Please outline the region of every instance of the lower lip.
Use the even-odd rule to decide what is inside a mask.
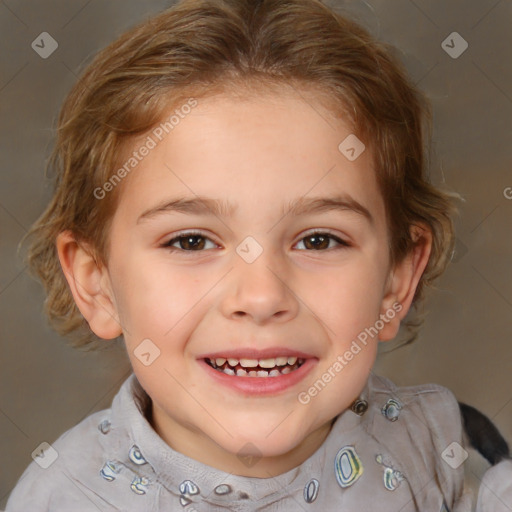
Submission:
[[[229,387],[243,393],[250,395],[263,395],[276,394],[284,391],[294,386],[303,380],[316,364],[317,360],[313,358],[305,360],[302,366],[292,372],[278,376],[272,377],[241,377],[234,375],[228,375],[223,372],[214,369],[203,360],[198,360],[199,363],[211,377],[221,384]]]

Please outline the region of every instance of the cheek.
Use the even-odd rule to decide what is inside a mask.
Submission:
[[[355,262],[339,270],[332,271],[325,275],[311,293],[311,303],[317,305],[319,315],[332,330],[344,339],[348,336],[357,335],[360,330],[373,324],[379,315],[383,293],[385,278],[382,271],[377,264],[369,262],[365,263],[362,257],[359,262]],[[307,289],[307,282],[304,287]]]
[[[129,336],[134,338],[149,337],[162,338],[177,326],[185,316],[199,304],[206,291],[200,284],[200,279],[189,270],[179,267],[168,265],[161,261],[147,261],[139,264],[135,256],[131,256],[116,266],[115,283],[116,301],[121,322],[129,332]]]

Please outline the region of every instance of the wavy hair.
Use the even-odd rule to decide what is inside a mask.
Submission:
[[[94,191],[106,183],[120,164],[120,157],[133,140],[155,126],[169,108],[191,97],[201,98],[220,90],[235,92],[241,86],[257,90],[262,87],[291,86],[298,90],[312,89],[349,123],[372,152],[376,176],[385,204],[389,229],[391,262],[399,262],[417,243],[411,237],[411,226],[421,224],[428,226],[434,236],[431,256],[415,295],[415,305],[422,296],[424,288],[443,272],[450,259],[453,247],[453,196],[434,187],[428,180],[428,150],[432,128],[431,108],[426,98],[412,83],[390,47],[373,39],[365,29],[316,0],[183,0],[171,8],[129,30],[97,55],[71,89],[59,114],[55,147],[48,164],[55,176],[55,194],[45,211],[29,232],[28,264],[31,270],[42,282],[46,291],[45,309],[54,328],[63,335],[74,334],[73,346],[94,348],[98,341],[77,308],[59,263],[55,241],[60,231],[71,230],[77,239],[88,244],[98,262],[107,264],[109,228],[123,185],[119,184],[102,200],[95,199]]]

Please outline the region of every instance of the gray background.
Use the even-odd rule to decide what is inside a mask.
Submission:
[[[420,338],[411,346],[381,355],[375,371],[391,378],[400,385],[434,382],[447,386],[461,399],[488,414],[512,443],[511,315],[512,311],[510,220],[512,205],[503,192],[512,185],[512,0],[483,0],[461,1],[394,0],[332,1],[327,2],[352,15],[377,37],[394,45],[416,83],[427,93],[433,104],[435,122],[432,173],[435,183],[444,183],[465,198],[457,224],[457,250],[454,261],[427,303],[429,314]],[[29,277],[16,251],[17,244],[50,199],[51,187],[44,177],[44,165],[51,148],[57,111],[83,65],[99,50],[133,24],[171,5],[168,0],[135,1],[131,0],[0,0],[0,32],[3,38],[0,53],[0,181],[0,332],[1,348],[0,422],[2,463],[0,467],[0,508],[4,508],[9,492],[31,460],[31,452],[43,441],[51,442],[91,413],[107,407],[130,370],[123,346],[110,342],[102,352],[89,354],[71,349],[47,326],[42,310],[44,295],[40,285]],[[470,44],[461,56],[453,60],[442,48],[441,42],[455,30]],[[39,34],[46,31],[58,42],[58,50],[44,60],[30,46]],[[469,482],[475,486],[486,463],[472,451],[466,467]]]

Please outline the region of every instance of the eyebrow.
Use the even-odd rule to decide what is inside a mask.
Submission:
[[[137,219],[137,225],[141,222],[165,213],[180,213],[200,215],[214,215],[220,217],[232,217],[236,210],[237,206],[227,201],[200,196],[192,198],[182,197],[174,198],[143,212]],[[350,211],[359,214],[365,218],[370,224],[374,224],[374,219],[368,209],[349,195],[341,195],[343,196],[325,197],[317,197],[309,198],[301,197],[290,202],[281,209],[281,214],[284,216],[291,214],[298,216],[306,214],[319,213],[329,211]]]

